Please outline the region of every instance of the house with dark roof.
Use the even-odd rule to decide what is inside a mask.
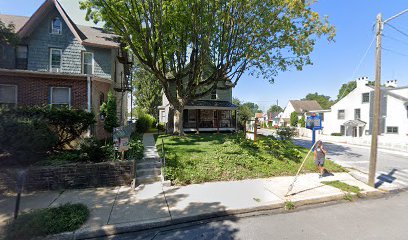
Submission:
[[[236,118],[237,110],[237,106],[232,103],[232,88],[220,90],[218,89],[213,91],[209,94],[198,99],[189,101],[185,107],[183,114],[183,128],[185,132],[204,132],[235,131],[237,126]],[[174,108],[169,102],[165,94],[163,94],[162,101],[162,106],[159,106],[159,122],[164,123],[167,127],[168,131],[172,132],[174,121]]]
[[[103,128],[103,118],[100,114],[100,105],[107,100],[107,93],[112,90],[116,95],[118,110],[118,118],[122,124],[126,121],[127,107],[127,96],[130,89],[130,76],[131,62],[118,37],[91,23],[86,26],[77,24],[78,16],[74,13],[81,11],[78,7],[70,10],[76,18],[71,18],[64,9],[63,1],[68,5],[76,1],[56,0],[46,0],[31,17],[0,14],[0,20],[6,24],[13,24],[20,41],[16,46],[0,42],[0,105],[6,105],[10,107],[43,105],[58,106],[66,106],[70,108],[81,109],[94,112],[97,117],[97,122],[90,131],[99,138],[103,138],[107,135]]]
[[[279,121],[279,125],[282,126],[289,126],[290,124],[290,117],[292,113],[292,112],[296,112],[298,116],[299,120],[300,119],[304,116],[306,117],[313,113],[317,111],[322,110],[322,108],[318,102],[314,100],[289,100],[287,105],[282,114]]]

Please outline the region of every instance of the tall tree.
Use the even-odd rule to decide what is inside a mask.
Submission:
[[[290,116],[290,125],[294,127],[297,126],[299,120],[298,115],[295,111],[293,111]]]
[[[311,93],[307,94],[305,98],[301,100],[316,100],[320,105],[323,109],[329,109],[334,103],[334,101],[330,100],[330,96],[327,96],[320,94],[316,93]]]
[[[267,112],[269,116],[270,113],[279,113],[283,111],[283,109],[278,105],[272,105],[268,110]]]
[[[342,85],[337,96],[337,102],[346,96],[357,87],[356,81],[351,81]]]
[[[10,24],[6,25],[5,23],[0,20],[0,44],[17,44],[18,40],[19,40],[17,35],[15,33],[15,26],[12,24]]]
[[[250,102],[246,102],[241,105],[248,107],[251,110],[253,118],[255,116],[255,112],[256,114],[259,110],[259,106],[257,104]]]
[[[225,0],[215,1],[209,0],[191,1],[169,0],[165,1],[159,0],[82,0],[81,9],[87,9],[87,18],[96,21],[103,20],[109,28],[122,37],[122,41],[126,43],[140,62],[159,79],[166,96],[175,109],[174,131],[183,134],[183,109],[189,101],[209,94],[215,89],[228,89],[235,86],[244,72],[260,75],[272,82],[278,72],[294,68],[300,70],[311,62],[309,55],[313,51],[316,40],[324,34],[331,41],[335,34],[334,27],[328,23],[327,17],[322,18],[310,8],[314,1],[292,0],[267,1],[261,0]]]
[[[161,90],[162,88],[160,82],[155,75],[150,72],[146,70],[140,65],[136,65],[135,70],[134,78],[132,84],[135,88],[134,94],[136,105],[144,110],[144,111],[153,116],[158,117],[158,112],[157,107],[162,104],[162,94]]]

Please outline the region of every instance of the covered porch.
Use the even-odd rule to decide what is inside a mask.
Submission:
[[[362,137],[363,135],[364,129],[366,125],[366,122],[359,120],[350,120],[348,121],[347,121],[343,124],[344,128],[343,136]]]
[[[184,131],[207,132],[234,131],[236,130],[237,125],[236,120],[237,122],[237,107],[233,104],[227,101],[196,100],[189,103],[185,108],[183,114],[183,125]]]

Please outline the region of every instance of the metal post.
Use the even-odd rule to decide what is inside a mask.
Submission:
[[[20,171],[19,170],[17,177],[17,194],[15,208],[14,214],[14,218],[15,220],[18,216],[19,209],[20,205],[21,195],[25,182],[26,178],[26,171],[24,170]]]
[[[312,146],[316,145],[315,144],[316,138],[316,131],[313,127],[312,132]]]
[[[380,12],[377,16],[377,20],[376,47],[376,63],[375,80],[374,103],[373,125],[371,126],[372,132],[371,130],[372,137],[370,155],[369,173],[368,180],[368,185],[375,187],[375,179],[377,159],[378,136],[379,132],[379,126],[380,104],[380,97],[381,91],[380,93],[381,77],[381,36],[383,27],[382,16]]]

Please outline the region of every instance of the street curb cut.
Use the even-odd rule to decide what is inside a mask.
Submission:
[[[85,229],[73,232],[68,232],[49,236],[45,240],[52,240],[56,239],[67,240],[73,240],[93,238],[103,237],[113,235],[129,232],[134,232],[156,228],[167,227],[173,225],[206,220],[214,218],[238,215],[242,214],[253,213],[271,210],[284,210],[286,201],[283,202],[251,208],[232,210],[228,210],[192,216],[178,218],[170,220],[159,221],[150,223],[126,223],[107,225],[98,228],[90,229]],[[293,201],[296,207],[335,201],[339,201],[344,199],[344,193],[339,193],[337,194],[321,197],[317,197]],[[362,192],[363,197],[377,197],[386,195],[387,194],[379,191],[370,191],[368,192]]]

